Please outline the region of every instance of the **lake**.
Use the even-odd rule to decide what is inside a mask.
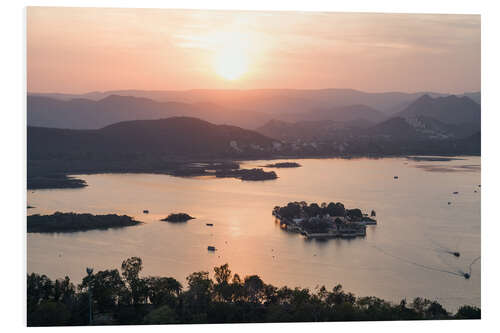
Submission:
[[[468,272],[470,263],[480,255],[480,157],[462,157],[449,161],[416,161],[403,158],[364,159],[296,159],[301,168],[274,169],[280,178],[270,181],[247,182],[236,179],[202,178],[183,178],[153,174],[102,174],[76,176],[88,182],[88,187],[79,189],[42,190],[28,191],[29,214],[50,214],[56,211],[101,214],[113,213],[130,215],[145,223],[138,226],[104,231],[92,231],[63,234],[27,234],[27,271],[45,274],[52,278],[68,276],[77,284],[84,275],[86,266],[97,270],[119,268],[122,260],[136,255],[143,259],[143,275],[173,276],[186,286],[185,277],[194,271],[206,270],[213,276],[213,267],[228,263],[231,270],[243,276],[257,274],[267,283],[312,288],[323,285],[330,289],[338,283],[358,296],[375,296],[396,302],[404,298],[409,301],[418,296],[440,301],[450,312],[463,304],[480,306],[481,269],[479,260],[472,267],[471,279],[465,280],[458,271]],[[322,202],[341,202],[348,208],[359,208],[368,214],[373,208],[377,214],[378,226],[368,226],[366,238],[336,239],[326,241],[306,240],[303,236],[282,231],[271,214],[274,206],[286,204],[291,201]],[[171,223],[158,221],[173,212],[185,212],[197,218],[184,223]],[[271,161],[250,161],[242,164],[243,168],[258,167]],[[460,258],[449,254],[446,250],[460,251]],[[217,247],[217,252],[206,251],[209,245]]]

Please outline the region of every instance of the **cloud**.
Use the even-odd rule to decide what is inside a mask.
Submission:
[[[212,55],[222,47],[227,48],[236,43],[239,49],[245,49],[251,59],[250,80],[234,83],[239,88],[259,88],[271,85],[286,88],[319,88],[334,87],[353,88],[372,91],[391,90],[435,90],[448,92],[480,89],[480,15],[458,15],[298,12],[260,12],[148,9],[120,9],[45,7],[29,7],[28,12],[28,90],[81,91],[128,88],[155,89],[182,89],[216,87],[222,83],[211,67]]]

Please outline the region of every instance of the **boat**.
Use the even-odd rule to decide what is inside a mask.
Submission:
[[[143,210],[144,215],[145,214],[149,214],[149,210]]]
[[[206,226],[213,226],[213,223],[206,223]]]
[[[398,179],[399,177],[398,176],[394,176],[394,179]]]
[[[456,191],[454,192],[453,193],[453,194],[457,194],[460,193]]]
[[[216,248],[213,246],[208,246],[207,249],[209,251],[216,251]]]

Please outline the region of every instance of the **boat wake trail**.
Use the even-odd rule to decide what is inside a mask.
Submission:
[[[482,256],[479,256],[473,260],[469,266],[469,275],[473,274],[472,273],[472,267],[476,261],[477,262],[481,257]]]
[[[444,253],[452,255],[458,258],[459,256],[460,258],[460,252],[456,251],[458,250],[453,250],[446,247],[436,242],[431,239],[428,240],[437,248],[434,249],[435,251]],[[457,245],[456,248],[458,248],[458,242],[460,241],[457,241]]]
[[[373,247],[385,255],[415,266],[418,267],[429,270],[434,271],[450,274],[457,276],[463,277],[464,275],[463,273],[459,272],[455,272],[442,269],[424,265],[410,260],[390,253],[379,247],[375,245],[373,245]]]

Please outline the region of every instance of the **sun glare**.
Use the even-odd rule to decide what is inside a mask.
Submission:
[[[213,62],[215,72],[221,77],[227,80],[234,80],[238,79],[248,71],[249,64],[248,49],[248,39],[241,35],[232,34],[223,38],[223,45],[220,45],[215,51]]]
[[[227,48],[229,49],[222,50],[217,53],[214,60],[214,65],[216,73],[220,76],[228,80],[235,80],[239,78],[248,71],[248,64],[247,57],[242,50]]]

